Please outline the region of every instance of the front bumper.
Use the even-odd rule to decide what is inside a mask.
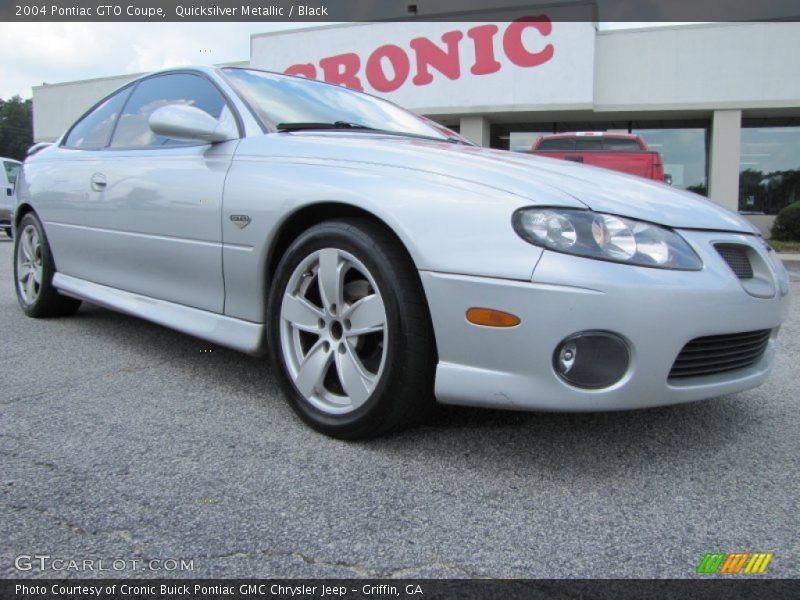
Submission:
[[[619,410],[672,404],[720,396],[756,387],[764,381],[772,368],[778,329],[788,311],[788,277],[779,260],[763,248],[756,237],[729,233],[688,231],[681,233],[704,260],[704,269],[696,272],[669,271],[605,262],[545,251],[537,264],[531,282],[525,282],[429,272],[420,273],[431,313],[439,354],[435,390],[438,401],[445,403],[529,410],[578,411]],[[580,389],[567,384],[554,371],[552,358],[555,349],[566,336],[589,329],[615,332],[627,341],[632,355],[629,369],[619,382],[605,389]],[[687,379],[668,380],[669,371],[684,345],[696,337],[759,330],[773,330],[765,353],[757,363],[746,369]],[[774,294],[767,299],[749,294],[711,244],[720,242],[748,244],[764,259],[774,283]],[[464,316],[470,307],[490,307],[520,316],[521,322],[516,328],[500,329],[472,325]]]

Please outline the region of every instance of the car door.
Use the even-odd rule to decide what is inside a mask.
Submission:
[[[72,223],[65,224],[70,231],[69,260],[57,266],[62,272],[125,291],[201,309],[221,313],[224,307],[224,287],[222,270],[221,207],[224,183],[238,140],[216,144],[183,142],[158,135],[149,129],[148,118],[155,109],[171,104],[187,104],[205,111],[216,119],[234,119],[234,115],[223,94],[212,82],[200,74],[179,72],[152,76],[136,83],[126,98],[107,146],[81,163],[79,176],[86,192],[72,196]]]
[[[128,85],[99,102],[82,116],[70,129],[59,143],[34,154],[27,159],[22,187],[16,191],[20,198],[32,204],[44,226],[57,270],[63,274],[95,282],[104,281],[105,258],[103,249],[99,247],[97,225],[102,222],[101,195],[90,192],[90,177],[101,168],[102,160],[118,117],[133,87]]]

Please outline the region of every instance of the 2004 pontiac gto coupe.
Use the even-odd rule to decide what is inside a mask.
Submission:
[[[247,353],[268,353],[293,408],[310,426],[329,435],[353,439],[386,433],[412,423],[432,401],[504,408],[573,411],[619,410],[699,400],[752,388],[765,380],[773,363],[776,334],[787,310],[788,275],[748,221],[710,202],[659,183],[578,164],[475,147],[447,129],[378,98],[320,82],[242,68],[190,68],[158,72],[133,81],[105,98],[79,119],[58,142],[29,156],[22,170],[14,215],[16,292],[22,308],[31,318],[74,314],[83,298]]]

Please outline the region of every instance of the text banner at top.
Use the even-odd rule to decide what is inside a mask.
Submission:
[[[800,20],[800,3],[796,0],[651,0],[645,2],[633,2],[629,0],[459,0],[444,2],[440,0],[328,0],[301,2],[278,0],[233,0],[182,1],[178,0],[125,0],[118,2],[102,0],[0,0],[0,22],[208,22],[221,21],[236,22],[259,21],[292,22],[361,22],[394,20],[407,21],[510,21],[522,15],[530,15],[538,11],[545,12],[552,21],[643,22],[679,22]]]

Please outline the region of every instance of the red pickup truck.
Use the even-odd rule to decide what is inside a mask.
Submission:
[[[664,169],[660,154],[654,151],[650,151],[642,138],[636,135],[619,133],[591,132],[575,132],[542,136],[534,143],[531,153],[539,155],[562,159],[610,169],[659,181],[665,181]]]

